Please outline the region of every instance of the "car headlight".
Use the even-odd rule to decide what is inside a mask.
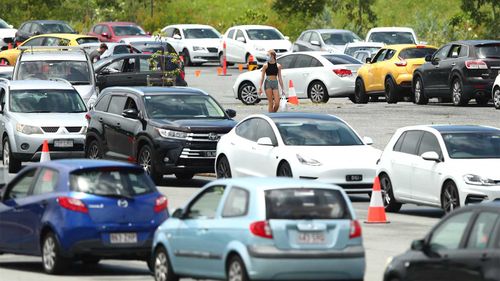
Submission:
[[[40,127],[39,127],[28,125],[18,123],[16,126],[16,130],[21,133],[29,135],[34,134],[43,134],[43,132]]]
[[[296,154],[296,156],[298,160],[301,164],[312,166],[321,166],[322,164],[322,163],[314,159],[309,158],[301,156],[302,155]]]
[[[173,130],[159,129],[157,129],[160,135],[161,136],[165,138],[184,139],[186,139],[188,135],[186,132],[177,131]]]
[[[205,47],[197,46],[193,46],[193,50],[196,51],[204,51],[207,49]]]
[[[474,185],[478,185],[487,186],[496,185],[495,181],[491,179],[477,175],[472,174],[468,174],[463,176],[464,180],[467,184]]]
[[[87,126],[83,126],[81,132],[81,134],[86,134],[87,130]]]
[[[265,52],[267,50],[265,48],[257,46],[254,46],[254,49],[257,51],[261,52]]]

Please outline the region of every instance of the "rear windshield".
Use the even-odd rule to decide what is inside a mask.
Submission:
[[[409,48],[401,51],[399,55],[400,58],[405,59],[423,58],[427,55],[432,55],[437,50],[434,48]]]
[[[73,191],[96,195],[130,198],[139,195],[155,192],[156,190],[155,186],[144,172],[143,170],[137,169],[97,168],[99,169],[83,170],[70,174],[70,184]]]
[[[62,23],[42,23],[43,30],[47,33],[75,33],[75,32],[68,24]]]
[[[17,80],[28,80],[35,79],[46,80],[54,78],[61,78],[67,80],[74,85],[89,85],[91,82],[91,70],[87,61],[72,61],[74,60],[60,61],[52,60],[50,61],[24,61],[19,64],[18,76]]]
[[[324,55],[323,57],[325,58],[333,64],[335,65],[346,64],[361,64],[361,62],[357,60],[350,56],[346,55]]]
[[[500,44],[488,44],[490,45],[485,45],[477,46],[477,50],[478,58],[500,58]]]
[[[83,44],[92,43],[97,43],[101,42],[97,39],[99,38],[93,37],[83,37],[85,38],[80,38],[76,39],[76,40],[79,45]]]
[[[338,190],[309,188],[290,188],[286,189],[265,190],[266,213],[267,219],[351,219],[350,213],[343,196]]]
[[[184,29],[184,34],[186,39],[194,39],[215,38],[220,38],[220,34],[219,34],[212,29],[202,28],[191,28],[189,29]]]
[[[413,44],[417,43],[414,40],[412,33],[408,32],[373,32],[375,33],[371,33],[370,37],[368,38],[368,42],[381,42],[389,45],[394,44]]]

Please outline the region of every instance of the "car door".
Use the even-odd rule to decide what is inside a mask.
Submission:
[[[142,126],[142,122],[138,119],[130,118],[124,117],[126,116],[121,116],[119,123],[115,126],[117,126],[117,136],[116,143],[117,151],[121,156],[126,157],[128,161],[132,162],[136,162],[135,155],[135,140],[136,134]],[[127,95],[127,99],[123,110],[128,110],[132,109],[138,112],[140,111],[139,106],[139,100],[136,96],[132,95]]]
[[[232,60],[235,62],[244,63],[246,59],[247,46],[248,40],[245,35],[242,29],[237,29],[234,40],[232,45],[233,51],[232,56],[233,54]]]
[[[223,49],[223,45],[225,42],[226,46],[226,57],[227,61],[235,61],[235,57],[234,40],[234,36],[236,32],[236,29],[230,29],[227,33],[227,38],[226,36],[225,41],[223,41],[221,46]],[[218,51],[225,51],[222,49]]]
[[[256,176],[276,176],[276,170],[278,165],[277,161],[283,158],[283,156],[278,155],[278,144],[277,139],[272,127],[266,119],[260,118],[256,118],[257,126],[256,136],[255,138],[257,141],[251,143],[251,149],[247,156],[246,161],[252,164]],[[270,138],[272,145],[265,145],[259,144],[256,142],[262,138]]]
[[[163,76],[162,67],[160,63],[160,58],[153,59],[152,57],[146,57],[140,56],[142,57],[138,57],[138,71],[135,75],[136,86],[147,86],[149,80],[149,83],[154,83],[154,85],[162,85],[162,78]]]
[[[380,90],[380,85],[377,85],[377,77],[380,65],[383,61],[388,49],[381,49],[377,54],[371,61],[369,66],[367,70],[367,76],[363,77],[366,91],[370,92],[371,91],[375,91]]]
[[[306,32],[300,36],[298,40],[295,43],[293,47],[293,50],[294,52],[305,51],[307,50],[307,46],[309,43],[309,42],[311,35],[312,32],[308,31],[310,32]]]
[[[106,158],[111,158],[124,160],[128,157],[122,153],[119,141],[123,141],[122,136],[119,131],[124,118],[122,115],[127,100],[127,96],[121,93],[117,93],[112,95],[109,106],[106,112],[101,115],[103,128],[104,142],[108,149],[106,153]]]
[[[134,79],[135,71],[135,57],[127,57],[125,58],[121,58],[114,60],[107,65],[102,67],[97,74],[98,87],[101,90],[107,87],[118,86],[133,86],[137,83]]]
[[[445,96],[445,97],[449,96],[450,82],[449,80],[453,67],[456,66],[459,56],[461,45],[457,44],[452,44],[447,56],[443,60],[438,63],[438,68],[437,66],[435,74],[436,84],[436,88],[441,95],[439,96]]]
[[[446,45],[441,48],[435,52],[431,59],[430,63],[425,65],[425,70],[423,74],[423,81],[425,89],[431,92],[435,92],[439,90],[445,82],[440,80],[443,78],[441,72],[442,74],[441,64],[447,59],[449,51],[450,51],[451,45]]]
[[[397,51],[393,49],[387,49],[387,51],[383,59],[383,60],[376,64],[374,71],[373,80],[374,81],[373,88],[374,91],[383,91],[385,88],[385,79],[388,73],[389,73],[389,69],[393,68],[393,62],[390,60],[393,58]]]
[[[234,177],[252,176],[256,176],[256,166],[254,162],[247,161],[247,157],[251,157],[252,151],[252,147],[256,146],[257,138],[257,134],[258,126],[259,122],[257,118],[252,118],[244,121],[237,125],[235,129],[235,134],[234,138],[230,142],[232,152],[229,160],[232,172]]]
[[[308,87],[314,73],[322,68],[322,64],[317,59],[309,55],[301,54],[297,56],[292,68],[287,71],[287,75],[288,81],[292,79],[297,96],[301,98],[308,98]]]

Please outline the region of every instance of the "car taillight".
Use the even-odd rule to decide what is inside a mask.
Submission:
[[[258,221],[251,224],[250,225],[250,229],[251,233],[255,235],[263,238],[267,238],[272,239],[273,237],[271,229],[268,222],[266,221]]]
[[[180,71],[180,76],[182,79],[183,81],[185,78],[185,72],[184,71]]]
[[[86,120],[89,121],[91,120],[91,115],[88,113],[86,113],[85,116]]]
[[[400,61],[395,62],[395,65],[399,67],[403,67],[407,66],[407,62],[403,59],[400,57],[398,57]]]
[[[160,196],[156,198],[155,203],[154,210],[157,214],[158,213],[165,210],[168,206],[168,201],[166,197],[164,196]]]
[[[469,61],[465,61],[465,65],[467,69],[488,69],[488,67],[486,63],[484,61],[480,60],[467,60]]]
[[[341,77],[345,77],[350,76],[352,75],[352,71],[348,69],[333,69],[333,71],[337,76]]]
[[[59,197],[58,196],[57,201],[60,206],[64,208],[72,211],[84,213],[88,213],[88,210],[84,203],[79,199],[70,197]]]
[[[361,227],[358,221],[356,220],[352,220],[350,226],[350,231],[349,238],[351,239],[361,237],[362,233]]]

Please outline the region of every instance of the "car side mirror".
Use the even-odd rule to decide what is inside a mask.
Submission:
[[[284,36],[285,41],[286,40],[289,40],[291,38],[288,36]]]
[[[104,68],[100,70],[98,74],[99,75],[106,75],[111,73],[111,72],[108,68]]]
[[[432,59],[432,55],[426,55],[425,57],[425,61],[428,62],[430,62]]]
[[[136,109],[130,108],[132,109],[126,109],[122,112],[122,116],[128,118],[134,119],[138,119],[139,115],[139,113]]]
[[[425,240],[421,239],[422,240],[414,240],[411,244],[411,250],[418,251],[424,251],[425,247]]]
[[[430,161],[441,162],[441,160],[438,154],[439,153],[437,153],[433,151],[427,151],[429,152],[425,152],[420,156],[425,160]]]
[[[246,43],[246,41],[244,37],[237,37],[236,40],[243,43]]]
[[[262,137],[257,140],[257,144],[259,145],[268,146],[274,146],[274,145],[269,137]]]
[[[177,40],[181,39],[181,36],[178,34],[174,34],[173,37],[173,39],[177,39]]]
[[[310,42],[312,46],[313,45],[316,46],[320,46],[320,45],[319,41],[315,40],[314,40]]]
[[[181,208],[177,208],[179,209],[176,209],[173,213],[171,217],[181,219],[184,217],[184,210]]]
[[[105,32],[101,33],[101,37],[102,36],[106,38],[109,38],[109,34]]]
[[[369,137],[363,137],[363,141],[364,141],[366,145],[372,145],[373,143],[373,139]]]
[[[227,109],[226,111],[227,115],[231,118],[234,118],[236,115],[236,111],[232,109]]]
[[[367,64],[371,64],[371,59],[372,61],[371,57],[367,57],[365,60],[365,61]]]
[[[32,34],[36,35],[40,35],[42,33],[40,31],[36,31]]]

